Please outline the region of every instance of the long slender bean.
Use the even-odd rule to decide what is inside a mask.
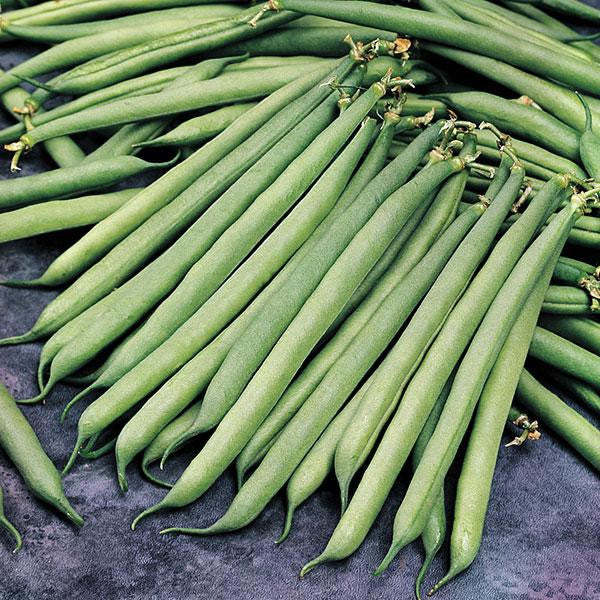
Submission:
[[[79,227],[96,223],[114,212],[140,191],[139,187],[100,195],[89,196],[64,200],[52,201],[8,212],[0,213],[0,242],[4,242],[38,235],[49,232]]]
[[[72,507],[64,494],[60,475],[44,451],[35,433],[19,409],[6,388],[0,383],[0,402],[2,413],[0,421],[0,445],[4,450],[23,478],[27,486],[33,494],[59,511],[75,524],[79,526],[83,525],[83,520]]]
[[[400,549],[420,534],[423,525],[420,521],[421,509],[427,506],[434,492],[443,480],[454,457],[493,364],[519,313],[520,308],[527,299],[536,282],[535,277],[549,264],[548,282],[570,229],[585,206],[585,200],[575,195],[572,200],[527,249],[505,282],[489,308],[461,362],[449,396],[439,422],[395,518],[393,539],[390,549],[375,573],[380,573],[387,568]]]
[[[561,336],[600,356],[600,323],[593,319],[567,316],[542,315],[540,319],[540,326]]]
[[[351,206],[331,224],[327,231],[305,255],[295,268],[294,272],[302,272],[300,266],[306,262],[311,263],[323,255],[325,246],[331,252],[332,240],[339,238],[340,251],[345,247],[349,239],[374,212],[386,196],[388,190],[392,190],[410,175],[422,157],[434,144],[444,124],[439,123],[426,130],[421,138],[417,138],[414,145],[402,160],[397,159],[391,163],[375,178],[367,186]],[[234,421],[238,426],[242,425],[237,419],[237,414],[243,403],[237,402],[211,436],[208,452],[200,454],[186,471],[186,476],[179,486],[175,486],[172,495],[161,503],[145,512],[144,516],[158,510],[172,501],[177,505],[186,504],[198,497],[216,476],[216,472],[225,466],[223,461],[209,471],[202,468],[202,461],[213,461],[213,446],[220,448],[220,438],[228,426],[226,421]],[[238,437],[239,451],[253,433],[244,417],[245,431],[244,438]],[[203,476],[201,481],[197,482],[199,472]],[[190,479],[192,484],[185,483],[185,479]],[[255,429],[262,419],[257,419]],[[175,335],[168,342],[175,342]]]
[[[0,208],[10,208],[26,204],[31,204],[58,197],[105,187],[141,173],[170,166],[174,163],[174,159],[166,162],[156,163],[148,162],[138,158],[130,157],[117,157],[87,162],[71,167],[66,167],[34,175],[0,181]]]
[[[576,344],[567,340],[556,334],[537,326],[535,331],[529,351],[531,356],[561,371],[580,379],[593,386],[596,390],[600,390],[600,357],[592,352],[580,347]]]
[[[600,415],[600,394],[587,384],[570,376],[555,370],[550,370],[545,374],[553,381],[558,384],[559,388],[567,392],[571,398],[590,409],[598,415]]]
[[[596,95],[600,90],[600,77],[595,66],[568,56],[555,56],[549,61],[546,49],[523,38],[513,36],[507,31],[498,31],[479,25],[447,18],[443,16],[403,7],[382,5],[378,3],[347,0],[324,2],[320,0],[276,0],[276,7],[299,12],[303,14],[312,14],[372,27],[400,31],[404,34],[430,41],[446,44],[501,59],[510,64],[564,83]]]
[[[517,390],[517,397],[520,403],[527,409],[539,415],[543,415],[544,425],[550,428],[561,437],[593,466],[596,470],[600,472],[600,431],[586,419],[548,390],[533,377],[526,369],[522,371]]]
[[[600,311],[600,302],[583,289],[566,285],[551,285],[548,290],[542,309],[545,314],[578,315],[591,315]],[[595,282],[596,294],[598,296],[598,282]]]

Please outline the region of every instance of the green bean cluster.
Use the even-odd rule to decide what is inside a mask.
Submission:
[[[238,491],[217,522],[164,528],[162,534],[216,535],[249,526],[284,487],[287,507],[278,544],[292,538],[296,510],[331,479],[339,489],[340,516],[324,549],[300,568],[300,576],[327,562],[343,560],[361,548],[408,460],[413,472],[390,527],[389,546],[374,574],[384,573],[404,547],[420,538],[426,554],[414,584],[419,600],[431,565],[449,537],[449,564],[445,576],[428,588],[432,595],[477,560],[499,453],[514,461],[528,458],[516,447],[557,434],[593,468],[600,471],[600,47],[565,24],[569,18],[600,26],[600,11],[578,0],[503,1],[473,0],[421,0],[413,3],[342,0],[269,0],[261,4],[204,0],[13,0],[2,5],[0,43],[43,45],[32,57],[0,73],[0,100],[15,122],[0,131],[13,170],[0,180],[0,243],[76,229],[76,240],[33,279],[2,273],[5,288],[59,288],[27,332],[9,332],[0,345],[39,342],[38,394],[15,401],[0,383],[0,445],[32,493],[79,527],[84,522],[65,496],[61,477],[18,405],[41,404],[61,381],[83,386],[63,407],[62,422],[74,442],[63,475],[78,462],[114,453],[117,480],[123,494],[129,489],[128,470],[137,463],[148,481],[167,490],[162,499],[133,518],[131,529],[160,512],[196,503],[231,466],[235,468]],[[193,442],[195,455],[174,482],[157,473],[175,452]],[[42,145],[56,167],[30,176],[15,174]],[[23,544],[0,486],[0,527],[12,537],[16,553]],[[92,392],[97,392],[72,428],[69,411]],[[451,525],[447,524],[448,497],[455,497]]]

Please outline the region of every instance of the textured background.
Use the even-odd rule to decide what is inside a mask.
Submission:
[[[118,489],[111,455],[91,463],[79,462],[65,480],[66,493],[87,521],[79,532],[32,498],[4,455],[0,453],[0,483],[5,491],[6,512],[24,535],[24,549],[16,556],[9,554],[10,540],[0,532],[0,599],[5,600],[52,600],[60,598],[128,600],[259,599],[322,600],[338,595],[349,600],[368,598],[397,600],[412,597],[413,581],[423,556],[419,541],[402,551],[387,573],[378,579],[370,574],[388,549],[393,518],[410,476],[404,471],[379,518],[362,547],[348,560],[316,569],[301,582],[296,574],[303,564],[322,550],[338,518],[337,490],[333,479],[297,511],[294,529],[284,545],[275,546],[283,522],[283,499],[278,496],[252,525],[238,533],[211,538],[159,537],[156,532],[165,525],[209,525],[223,512],[234,493],[233,476],[228,472],[201,500],[185,510],[150,518],[134,533],[128,527],[134,515],[162,497],[165,493],[144,481],[135,466],[129,467],[130,490],[125,497]],[[598,477],[568,447],[548,433],[537,443],[517,449],[501,448],[481,551],[472,568],[436,597],[468,600],[600,600],[600,522],[598,518]],[[34,278],[81,232],[48,235],[3,245],[0,249],[0,277]],[[76,389],[59,385],[46,405],[24,409],[47,451],[58,466],[64,464],[75,440],[75,426],[81,407],[62,428],[57,421],[61,409]],[[0,338],[27,330],[54,294],[50,292],[0,289]],[[35,394],[34,376],[40,343],[0,349],[0,378],[18,398]],[[32,48],[1,46],[0,67],[4,70],[23,60]],[[23,175],[53,167],[37,149],[23,159]],[[429,582],[443,575],[448,555],[443,551],[435,561]],[[168,472],[173,478],[190,460],[190,452],[174,460]],[[456,466],[448,480],[449,507],[457,475]],[[8,174],[8,157],[0,155],[0,179]],[[0,118],[2,128],[9,122],[3,113]]]

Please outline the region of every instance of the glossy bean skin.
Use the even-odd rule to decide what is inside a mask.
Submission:
[[[282,543],[288,536],[291,529],[294,511],[321,486],[332,469],[336,444],[343,433],[362,398],[369,383],[367,380],[335,417],[296,468],[287,483],[286,492],[287,508],[283,531],[276,543]]]
[[[542,274],[522,312],[518,317],[508,336],[484,386],[469,436],[469,440],[458,483],[450,547],[450,566],[448,572],[433,589],[437,590],[467,568],[473,561],[478,553],[483,535],[483,530],[499,448],[507,417],[512,403],[547,286],[547,279]]]
[[[319,385],[282,431],[267,454],[237,494],[225,515],[207,529],[185,531],[197,534],[210,534],[237,529],[246,525],[254,519],[284,484],[343,404],[365,372],[365,366],[373,361],[385,345],[384,340],[402,319],[399,315],[394,323],[382,325],[387,329],[377,341],[377,347],[369,348],[362,339],[354,338],[352,351],[350,345],[337,363],[343,362],[343,368],[330,369]],[[274,347],[236,403],[218,427],[232,426],[227,422],[235,409],[256,411],[255,400],[249,407],[246,403],[255,386],[270,385],[260,378],[264,374],[275,380],[278,386],[280,377],[291,378],[289,372],[296,368],[297,352],[290,340],[299,338],[298,327],[310,330],[304,315],[313,309],[312,302],[336,310],[335,298],[328,303],[322,301],[323,294],[330,294],[329,289],[341,290],[336,277],[334,286],[330,283],[331,274],[342,268],[348,273],[347,260],[351,260],[358,274],[363,267],[356,258],[356,247],[360,247],[361,256],[365,259],[364,240],[374,240],[373,228],[379,229],[382,242],[389,233],[381,232],[380,218],[387,224],[394,221],[393,210],[406,209],[410,202],[422,201],[439,185],[441,173],[445,172],[447,177],[453,172],[458,172],[465,164],[461,158],[453,158],[435,164],[415,177],[390,196],[367,224],[356,236],[324,278]],[[355,358],[356,346],[364,348],[360,357]],[[403,305],[397,312],[406,317],[408,312]],[[300,341],[308,345],[315,338]],[[287,357],[284,348],[292,349]],[[390,302],[390,306],[397,306],[396,302]],[[301,357],[309,353],[304,349]],[[321,312],[321,318],[329,318]],[[266,393],[259,401],[265,401]],[[454,239],[454,247],[459,243]]]
[[[537,327],[534,333],[530,349],[530,355],[550,366],[577,378],[593,386],[596,390],[600,390],[600,357],[593,353],[573,343],[550,331]]]
[[[391,191],[410,175],[423,154],[435,143],[444,123],[439,123],[428,129],[411,150],[415,155],[403,161],[393,162],[368,184],[350,208],[337,218],[303,257],[294,268],[294,272],[300,272],[300,265],[314,261],[313,256],[322,256],[324,243],[329,249],[333,238],[330,232],[346,231],[349,238],[374,213],[377,207]],[[225,467],[222,460],[207,472],[202,466],[202,462],[208,460],[211,464],[220,453],[220,449],[213,457],[212,445],[216,449],[221,447],[221,436],[228,426],[224,419],[210,438],[213,442],[207,453],[199,455],[188,469],[186,475],[169,499],[147,511],[144,516],[158,510],[172,501],[176,505],[187,504],[200,495],[216,476],[216,471]],[[242,448],[253,433],[249,428],[245,418],[243,423],[239,422],[236,407],[241,406],[239,402],[228,412],[232,421],[236,422],[236,427],[244,428],[244,438],[237,436],[238,450],[230,449],[233,456],[227,462],[231,461]],[[346,246],[346,238],[342,238],[339,243],[342,248]],[[263,421],[257,418],[255,428]],[[202,481],[197,481],[201,473]],[[278,296],[282,295],[280,287]]]
[[[558,80],[564,83],[596,95],[600,89],[600,76],[591,64],[569,57],[553,57],[552,61],[548,60],[547,50],[521,38],[515,37],[506,32],[498,32],[483,26],[462,21],[458,22],[445,16],[397,6],[382,6],[376,3],[347,0],[340,2],[321,2],[317,0],[277,0],[277,7],[309,14],[327,17],[367,26],[391,30],[402,31],[406,35],[458,47],[462,49],[484,54],[493,58],[500,58],[504,61],[534,73]]]
[[[154,169],[170,166],[172,161],[165,163],[151,163],[135,157],[113,157],[70,167],[66,167],[24,177],[13,178],[0,181],[0,207],[4,209],[30,204],[108,186],[133,176]]]
[[[319,382],[331,363],[327,361],[326,365],[313,365],[311,361],[291,384],[277,404],[236,459],[236,469],[238,481],[240,485],[248,468],[262,458],[277,434],[293,415]],[[394,119],[385,119],[381,131],[365,159],[350,181],[333,210],[322,222],[302,248],[301,251],[305,251],[309,242],[315,240],[328,228],[330,223],[350,205],[364,188],[379,172],[384,167],[387,152],[391,144],[394,133]],[[297,253],[292,260],[297,262],[299,258]],[[317,363],[322,363],[321,359],[317,359]]]
[[[374,381],[353,421],[336,450],[336,475],[345,489],[364,460],[367,448],[372,444],[376,432],[381,430],[395,409],[409,378],[417,368],[455,304],[468,285],[471,277],[492,243],[502,218],[506,215],[517,195],[523,179],[523,169],[514,167],[509,179],[483,216],[467,235],[433,284],[397,341],[380,366],[378,376]],[[445,381],[442,375],[436,382],[442,384],[426,397],[430,407],[435,401]],[[419,429],[417,425],[414,435],[406,438],[408,444],[415,439]],[[444,365],[444,374],[449,377],[448,366]],[[415,403],[411,402],[406,405],[412,407]],[[404,450],[408,455],[409,447]],[[387,373],[393,369],[393,375]]]
[[[534,241],[523,255],[505,282],[492,303],[471,342],[458,369],[452,388],[439,422],[395,518],[393,542],[388,553],[376,571],[380,573],[387,568],[400,549],[419,534],[420,523],[415,518],[429,501],[432,492],[444,478],[457,450],[498,352],[504,343],[519,313],[519,309],[527,299],[536,282],[535,276],[543,271],[544,267],[549,266],[548,281],[571,228],[585,205],[581,199],[575,197]]]
[[[540,319],[540,326],[557,334],[564,338],[569,340],[596,354],[600,355],[600,323],[592,319],[566,316],[562,316],[542,315]]]
[[[375,84],[370,90],[360,97],[327,128],[313,140],[304,153],[292,162],[288,167],[264,193],[277,199],[283,190],[283,198],[297,199],[318,176],[345,142],[369,111],[376,98],[386,92],[382,84]],[[94,433],[96,428],[104,429],[105,425],[100,424],[107,420],[111,422],[130,408],[141,398],[137,395],[141,381],[133,376],[140,369],[146,369],[150,365],[156,365],[155,353],[162,354],[167,346],[175,342],[179,334],[183,335],[187,328],[193,327],[193,316],[177,330],[177,335],[173,335],[118,381],[115,385],[88,408],[80,420],[77,447]],[[146,389],[145,395],[171,374],[172,370],[162,369],[158,370],[152,366],[153,377],[144,381]],[[167,356],[168,362],[179,361],[184,353],[192,351],[192,355],[199,351],[209,338],[199,347],[194,347],[194,340],[188,337],[185,346],[178,349],[177,356]],[[119,391],[133,383],[135,394],[131,388],[125,396]],[[205,335],[205,331],[195,331],[196,337]],[[76,455],[74,450],[70,464]],[[186,361],[192,356],[188,355]]]
[[[236,119],[255,105],[252,103],[240,103],[214,110],[202,116],[193,118],[179,125],[174,129],[158,137],[146,142],[139,143],[138,146],[143,147],[147,146],[154,147],[198,145],[220,133],[225,129]]]
[[[35,283],[41,285],[60,285],[72,279],[96,261],[141,224],[193,184],[202,175],[255,133],[283,108],[292,103],[298,108],[298,99],[325,78],[331,69],[318,67],[312,73],[296,80],[272,94],[237,120],[225,131],[149,186],[122,209],[98,225],[53,262],[41,278],[36,279]],[[306,113],[300,113],[299,119]],[[309,111],[314,106],[309,105]],[[292,120],[293,125],[298,121]]]
[[[96,223],[113,213],[141,190],[138,188],[132,188],[123,191],[71,199],[46,202],[8,212],[0,213],[0,242],[4,242],[33,236],[49,232],[89,225]]]
[[[270,69],[258,80],[252,73],[226,74],[214,79],[189,85],[177,93],[166,89],[159,93],[117,100],[109,103],[90,107],[72,115],[58,118],[37,127],[19,138],[24,147],[31,148],[41,141],[62,135],[86,131],[179,113],[233,101],[245,101],[264,97],[294,80],[295,78],[312,70],[312,65],[304,67],[297,65],[292,69],[285,67]]]
[[[600,431],[586,419],[571,408],[536,380],[526,369],[522,371],[517,390],[517,397],[520,403],[528,410],[537,415],[543,416],[543,423],[561,437],[593,466],[596,470],[600,470]]]
[[[79,526],[83,525],[83,520],[72,507],[64,494],[60,475],[44,451],[35,433],[4,386],[0,384],[0,402],[1,408],[0,429],[0,445],[4,450],[23,478],[27,486],[34,495],[60,512],[75,524]]]
[[[149,71],[153,68],[224,46],[236,41],[251,38],[296,18],[299,16],[286,11],[276,14],[265,15],[257,21],[255,26],[250,26],[249,21],[253,20],[261,9],[257,7],[247,9],[236,16],[193,27],[167,35],[155,37],[151,41],[122,49],[82,64],[52,80],[51,84],[60,93],[79,95]],[[81,38],[73,42],[78,42],[86,38]]]
[[[13,554],[18,552],[22,546],[22,540],[21,536],[19,532],[15,527],[8,519],[5,515],[4,510],[4,505],[3,492],[1,487],[0,490],[0,527],[4,528],[7,533],[13,537],[15,542],[15,546],[13,550]]]

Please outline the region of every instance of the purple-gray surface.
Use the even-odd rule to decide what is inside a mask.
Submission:
[[[325,600],[337,595],[348,600],[371,598],[397,600],[412,597],[413,581],[423,556],[418,541],[402,551],[387,573],[377,578],[370,575],[389,547],[393,517],[410,475],[404,470],[376,524],[359,551],[348,560],[318,568],[301,581],[298,576],[299,567],[322,550],[338,518],[337,490],[332,480],[297,511],[293,531],[285,544],[275,546],[283,521],[283,499],[278,496],[252,525],[237,533],[209,538],[159,537],[158,530],[167,525],[208,525],[224,512],[235,491],[232,473],[228,473],[199,501],[187,509],[150,518],[133,533],[128,527],[133,517],[165,494],[141,478],[137,465],[129,468],[130,490],[125,496],[118,489],[111,455],[92,462],[79,461],[65,480],[66,492],[86,521],[80,532],[32,498],[4,455],[0,453],[0,485],[4,488],[6,513],[24,535],[24,547],[18,555],[10,555],[10,539],[0,533],[0,599],[9,600],[97,599],[157,600],[178,599]],[[540,441],[517,449],[500,449],[482,547],[473,567],[436,596],[442,600],[600,600],[600,522],[598,518],[598,476],[564,444],[547,432]],[[63,465],[74,443],[76,420],[82,409],[76,410],[63,427],[58,422],[59,412],[76,389],[60,384],[45,405],[23,408],[55,464]],[[0,277],[33,278],[79,235],[75,232],[54,234],[3,245],[0,251]],[[0,337],[25,331],[55,293],[0,287]],[[35,394],[35,372],[40,344],[0,348],[0,378],[17,398]],[[38,149],[23,158],[23,175],[51,168],[51,164]],[[0,67],[6,69],[26,57],[22,49],[3,46]],[[428,581],[432,583],[443,574],[448,559],[446,550],[436,560]],[[189,451],[174,459],[167,472],[174,478],[193,454]],[[456,465],[448,479],[449,512],[457,474]],[[8,155],[0,157],[0,179],[8,174]],[[9,123],[5,114],[0,116],[0,127]]]

